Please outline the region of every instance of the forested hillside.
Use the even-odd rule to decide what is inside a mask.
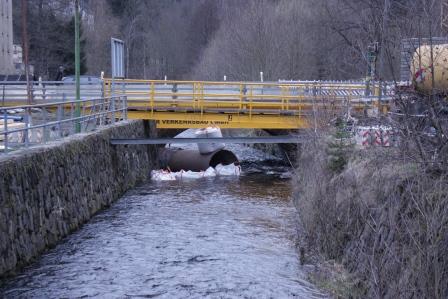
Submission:
[[[260,71],[264,72],[265,80],[292,79],[351,79],[364,77],[367,70],[367,47],[373,42],[379,42],[378,75],[386,79],[397,78],[400,42],[402,38],[419,36],[440,35],[440,0],[411,1],[405,0],[374,0],[370,1],[348,0],[252,0],[248,1],[234,0],[83,0],[82,5],[83,71],[90,74],[97,74],[101,71],[109,72],[110,36],[124,39],[126,46],[126,70],[128,77],[160,79],[166,76],[172,79],[212,79],[221,80],[225,74],[229,80],[258,80]],[[55,75],[58,66],[63,65],[69,73],[73,69],[73,0],[30,0],[28,6],[28,27],[30,39],[30,57],[38,75],[50,78]],[[14,6],[14,21],[15,43],[20,43],[20,1],[15,1]],[[429,25],[421,26],[422,22],[431,18]]]

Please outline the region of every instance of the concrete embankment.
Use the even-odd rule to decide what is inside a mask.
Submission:
[[[22,150],[0,158],[0,277],[26,264],[46,249],[54,245],[65,236],[91,218],[91,216],[117,199],[126,191],[147,178],[156,159],[155,149],[147,146],[110,146],[109,139],[113,137],[129,138],[150,136],[153,131],[149,123],[141,121],[128,121],[113,127],[102,129],[94,132],[76,135],[67,139],[29,150]]]

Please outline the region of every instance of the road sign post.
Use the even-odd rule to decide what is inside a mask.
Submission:
[[[125,78],[124,59],[124,42],[121,40],[115,38],[111,38],[111,63],[112,79],[120,78],[123,79]],[[114,94],[115,88],[114,80],[112,80],[111,88],[112,92],[111,96],[115,95]],[[114,98],[111,98],[112,109],[114,110],[115,108]],[[115,120],[115,114],[113,111],[112,118],[112,122],[116,121]]]

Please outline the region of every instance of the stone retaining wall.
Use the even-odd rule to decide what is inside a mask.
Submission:
[[[19,267],[28,263],[49,247],[53,246],[65,236],[91,218],[91,216],[117,199],[127,190],[148,178],[152,166],[156,160],[154,148],[142,145],[122,146],[111,146],[108,140],[112,137],[149,137],[151,129],[148,122],[140,121],[128,121],[111,128],[107,128],[94,132],[72,136],[68,140],[60,141],[37,148],[19,151],[0,158],[0,277],[10,273]]]

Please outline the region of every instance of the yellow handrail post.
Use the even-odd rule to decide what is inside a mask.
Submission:
[[[106,79],[103,79],[103,88],[102,86],[103,90],[103,98],[106,97],[107,97],[106,88],[107,84],[106,83]]]
[[[280,92],[281,106],[281,110],[284,110],[284,87],[282,86],[280,86]]]
[[[155,114],[154,113],[154,105],[155,89],[154,82],[151,82],[151,90],[150,99],[151,111],[151,115]]]
[[[253,86],[251,86],[250,93],[249,109],[249,117],[252,118],[252,108],[253,92]]]
[[[201,116],[203,116],[204,110],[204,87],[203,83],[199,83],[200,89],[200,93],[201,109]]]
[[[196,84],[197,83],[193,82],[192,87],[192,99],[191,97],[192,102],[192,106],[193,112],[196,108],[196,102],[195,104],[196,98]]]
[[[239,107],[239,111],[243,110],[242,109],[243,95],[243,84],[240,84],[239,96],[240,100]]]

